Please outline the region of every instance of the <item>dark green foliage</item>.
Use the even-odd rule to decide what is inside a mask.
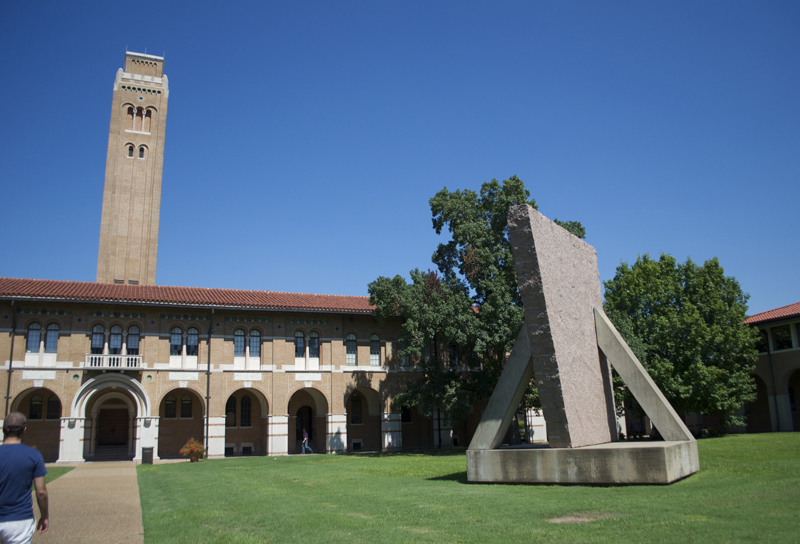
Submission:
[[[726,277],[716,258],[706,261],[701,268],[689,259],[681,265],[671,255],[662,255],[657,262],[644,254],[630,267],[626,262],[620,265],[614,278],[605,282],[605,311],[678,413],[695,412],[719,416],[727,426],[742,425],[741,418],[735,414],[742,404],[755,400],[755,388],[751,375],[757,355],[755,348],[758,331],[744,324],[747,297],[733,277]]]

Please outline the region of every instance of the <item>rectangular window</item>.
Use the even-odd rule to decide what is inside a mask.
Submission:
[[[170,396],[166,399],[165,404],[165,412],[164,417],[167,419],[173,419],[177,417],[177,412],[176,399]]]
[[[61,407],[59,399],[54,395],[53,395],[48,398],[46,419],[51,420],[60,418]]]
[[[186,419],[192,418],[192,401],[191,396],[185,395],[181,401],[181,412],[180,417]]]
[[[304,336],[295,336],[295,358],[305,358]]]
[[[49,325],[46,332],[45,343],[45,353],[56,353],[59,333],[59,328],[55,325]]]
[[[256,334],[255,332],[251,332],[250,339],[250,356],[256,358],[260,358],[261,344],[261,339],[260,334]]]
[[[790,329],[789,324],[772,328],[773,346],[773,350],[777,351],[785,349],[790,349],[792,345]]]
[[[182,332],[174,332],[171,334],[170,347],[170,355],[175,356],[182,355]]]
[[[139,355],[139,349],[140,337],[138,333],[134,334],[129,332],[127,340],[127,353],[130,355]]]
[[[309,339],[309,358],[319,358],[319,338],[315,336],[311,336]]]

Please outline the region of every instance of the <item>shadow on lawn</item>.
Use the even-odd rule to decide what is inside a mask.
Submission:
[[[435,456],[464,456],[466,452],[466,447],[452,447],[444,449],[431,449],[409,450],[390,452],[379,452],[381,451],[347,453],[343,455],[352,455],[362,457],[378,458],[395,457],[412,457]]]
[[[427,481],[456,481],[463,484],[468,484],[467,474],[466,470],[461,472],[457,472],[450,474],[436,477],[428,478]]]

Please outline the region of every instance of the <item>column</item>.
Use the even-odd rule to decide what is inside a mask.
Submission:
[[[208,418],[208,439],[207,454],[208,458],[224,458],[225,452],[225,417],[212,416]],[[205,428],[206,422],[204,418],[204,430]]]
[[[270,415],[268,418],[268,426],[267,430],[268,442],[268,455],[288,455],[288,434],[289,416],[276,416]]]
[[[159,421],[159,417],[136,417],[135,422],[134,447],[135,455],[133,460],[140,463],[142,459],[142,447],[153,447],[153,461],[159,460],[158,453]]]
[[[381,413],[381,420],[382,451],[397,451],[402,449],[402,431],[401,414]]]
[[[86,432],[85,426],[87,421],[85,418],[61,418],[59,454],[57,464],[64,463],[80,463],[84,462],[83,439]]]
[[[788,394],[772,395],[768,395],[768,401],[772,431],[789,432],[794,431],[789,397]],[[775,415],[779,416],[779,420],[780,428],[778,428],[778,417]],[[776,411],[776,404],[777,406],[777,414]]]
[[[347,451],[347,440],[346,415],[339,415],[327,414],[326,420],[327,448],[328,453],[343,453]]]

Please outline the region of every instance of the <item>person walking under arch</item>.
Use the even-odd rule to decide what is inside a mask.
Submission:
[[[23,444],[21,438],[26,429],[27,422],[25,416],[17,411],[7,415],[3,425],[4,440],[0,450],[0,542],[11,544],[26,544],[31,542],[35,528],[39,528],[39,534],[47,532],[49,525],[48,497],[45,482],[46,470],[42,456],[37,450]],[[34,514],[31,493],[31,482],[34,486],[41,517],[37,523]]]
[[[309,436],[307,431],[305,427],[302,429],[303,435],[303,437],[301,445],[301,451],[304,456],[307,448],[308,452],[313,454],[313,452],[309,445]]]

